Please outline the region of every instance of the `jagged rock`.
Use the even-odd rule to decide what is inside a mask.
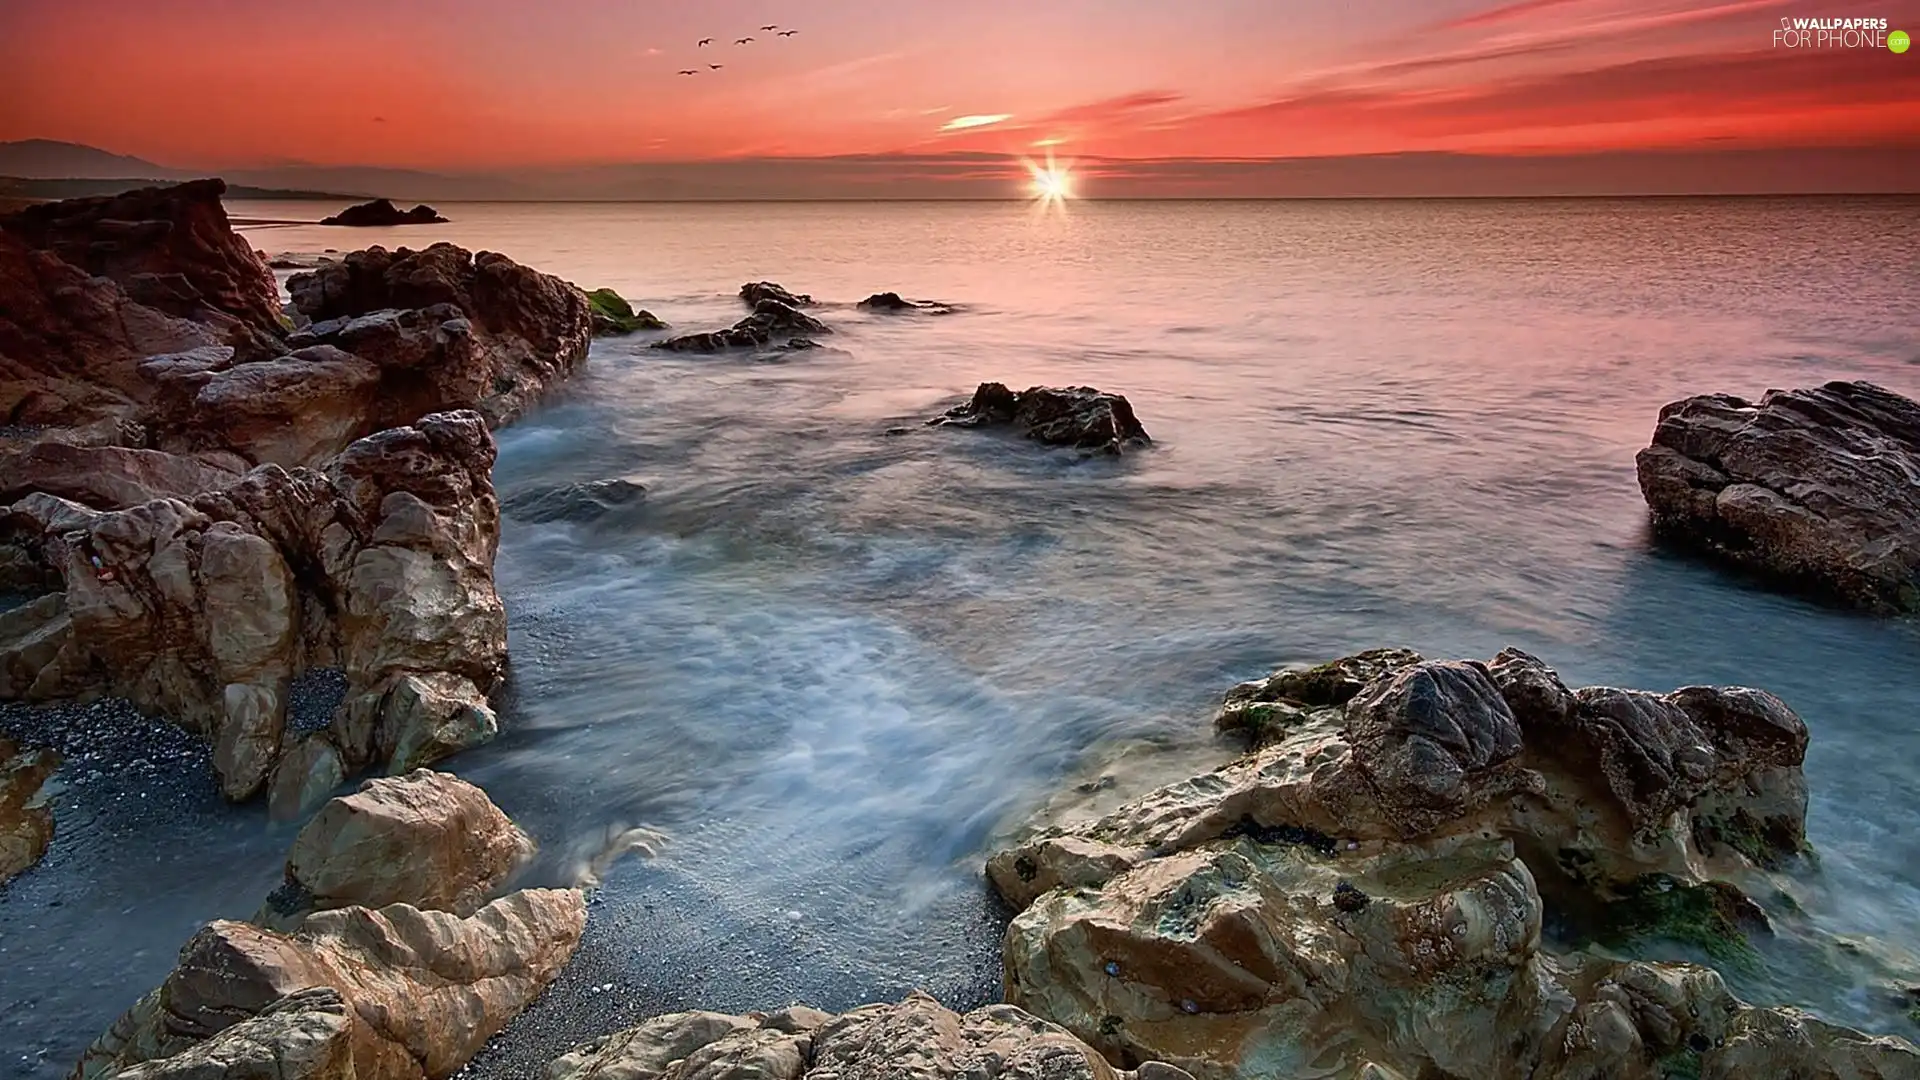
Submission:
[[[1036,387],[1017,393],[998,383],[982,383],[969,401],[928,422],[932,425],[965,427],[1014,426],[1026,437],[1045,444],[1067,446],[1113,454],[1152,442],[1124,397],[1085,387],[1052,388]]]
[[[612,288],[601,288],[586,292],[592,321],[592,331],[595,336],[613,336],[629,334],[641,330],[665,329],[666,324],[648,311],[635,309]]]
[[[1156,1062],[1133,1069],[1116,1069],[1062,1029],[1009,1005],[992,1005],[958,1016],[927,994],[915,992],[898,1004],[866,1005],[835,1017],[800,1005],[773,1013],[736,1016],[705,1012],[668,1014],[578,1048],[550,1064],[546,1080],[916,1080],[1193,1080],[1183,1070]]]
[[[453,1074],[551,982],[577,946],[586,921],[583,896],[575,890],[525,890],[498,899],[466,918],[398,903],[377,910],[355,907],[312,913],[291,936],[242,922],[213,921],[183,947],[176,970],[90,1047],[72,1073],[73,1080],[96,1080],[205,1046],[207,1039],[260,1015],[290,994],[319,987],[336,990],[351,1014],[351,1074],[357,1080],[440,1080]]]
[[[479,414],[440,413],[354,442],[321,473],[261,466],[218,491],[102,513],[41,493],[14,503],[0,524],[59,573],[61,599],[37,601],[30,613],[0,620],[0,691],[37,700],[103,689],[209,736],[228,796],[244,799],[264,787],[284,748],[285,701],[289,679],[309,667],[342,666],[349,681],[349,701],[336,721],[336,749],[351,770],[382,760],[402,771],[493,734],[485,697],[504,667],[505,615],[491,578],[499,521],[490,479],[495,444]]]
[[[143,188],[115,195],[38,204],[0,219],[0,227],[32,247],[52,254],[91,275],[115,281],[134,302],[172,315],[222,327],[238,321],[263,334],[277,334],[282,329],[277,288],[271,273],[254,249],[232,230],[222,200],[227,186],[219,179],[203,179],[171,186]]]
[[[779,284],[770,282],[751,282],[742,286],[739,293],[741,299],[751,308],[758,308],[761,301],[770,299],[787,306],[796,308],[813,305],[814,301],[810,295],[792,293]]]
[[[913,301],[905,299],[895,292],[885,292],[872,295],[856,304],[862,309],[888,313],[902,313],[915,312],[940,315],[951,314],[953,310],[952,306],[930,301]]]
[[[42,786],[57,765],[57,758],[50,751],[24,751],[8,739],[0,736],[0,885],[36,863],[44,853],[52,837],[53,823],[51,814],[44,802]]]
[[[286,885],[276,897],[298,898],[294,904],[271,899],[254,921],[274,929],[293,930],[311,911],[353,906],[376,908],[399,903],[466,916],[478,910],[535,852],[534,842],[495,806],[480,789],[451,775],[420,769],[403,776],[368,780],[356,793],[330,800],[298,835],[287,857]]]
[[[1667,936],[1737,959],[1766,915],[1729,880],[1804,848],[1806,726],[1776,697],[1744,688],[1689,687],[1663,696],[1598,687],[1573,692],[1540,660],[1510,649],[1490,663],[1432,663],[1404,650],[1381,650],[1307,670],[1291,669],[1234,690],[1225,712],[1259,706],[1292,710],[1249,755],[1210,774],[1160,789],[1088,824],[1047,830],[988,861],[988,877],[1020,913],[1006,935],[1007,1000],[1055,1021],[1116,1060],[1166,1059],[1202,1077],[1439,1076],[1575,1078],[1745,1075],[1773,1044],[1810,1076],[1920,1076],[1920,1055],[1904,1041],[1806,1025],[1794,1012],[1744,1006],[1709,969],[1552,955],[1540,946],[1545,895],[1602,941]]]
[[[611,478],[575,484],[529,488],[503,499],[501,505],[503,515],[531,523],[566,521],[582,523],[597,520],[620,509],[636,505],[644,500],[647,490],[643,484],[627,478]]]
[[[338,991],[330,987],[314,987],[294,991],[251,1016],[169,1057],[146,1061],[113,1075],[115,1080],[360,1080],[353,1068],[353,1035],[356,1022]]]
[[[116,446],[87,446],[49,440],[36,442],[14,451],[0,450],[0,504],[8,504],[35,490],[64,498],[98,509],[123,509],[161,498],[187,498],[234,481],[240,474],[214,461],[151,450]]]
[[[404,248],[391,252],[376,246],[288,279],[287,286],[297,310],[316,324],[306,332],[317,342],[337,333],[366,344],[345,346],[377,364],[395,391],[426,374],[432,386],[408,388],[409,399],[431,411],[472,407],[496,426],[515,418],[547,390],[575,371],[586,357],[592,332],[587,297],[570,284],[491,252],[473,253],[443,242],[417,252]],[[331,321],[419,309],[411,325],[401,313],[383,317],[387,324],[360,325],[350,322],[320,333]],[[431,324],[444,331],[450,340],[439,341]],[[447,325],[464,320],[464,329]]]
[[[438,214],[432,207],[422,204],[402,212],[391,200],[380,198],[352,206],[321,220],[319,224],[328,226],[369,227],[389,227],[405,225],[445,223],[449,220]]]
[[[1663,407],[1651,444],[1637,456],[1638,478],[1658,533],[1733,563],[1860,608],[1881,612],[1920,611],[1920,452],[1920,404],[1870,383],[1834,381],[1814,389],[1769,390],[1757,404],[1729,395],[1703,395]]]
[[[825,324],[801,311],[796,306],[771,296],[763,296],[755,302],[753,313],[727,329],[676,336],[653,343],[653,347],[673,351],[713,352],[733,348],[752,348],[768,345],[777,337],[796,338],[811,334],[824,335],[833,332]]]

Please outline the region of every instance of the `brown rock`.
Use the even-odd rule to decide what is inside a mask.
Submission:
[[[272,1003],[261,1012],[171,1056],[143,1062],[116,1074],[114,1080],[356,1080],[353,1056],[355,1018],[338,992],[329,986],[298,990]]]
[[[263,1013],[290,994],[316,987],[334,988],[352,1012],[351,1053],[355,1080],[439,1080],[454,1073],[551,981],[577,947],[586,917],[582,895],[574,890],[527,890],[498,899],[467,918],[396,904],[377,910],[351,907],[309,915],[297,933],[287,935],[240,922],[216,921],[190,939],[168,979],[90,1047],[72,1073],[74,1080],[110,1077],[142,1063],[173,1057],[236,1025]]]
[[[270,902],[271,925],[283,928],[296,925],[307,912],[354,905],[373,908],[399,903],[466,916],[476,911],[534,855],[535,844],[476,787],[455,777],[422,769],[403,776],[369,780],[355,793],[329,801],[298,835],[287,859],[287,891],[303,901],[295,911],[280,910]]]
[[[102,510],[122,509],[161,498],[185,498],[233,482],[238,474],[215,463],[198,458],[119,446],[88,446],[42,440],[16,450],[0,449],[0,504],[12,502],[33,491],[45,492]]]
[[[1767,392],[1757,404],[1729,395],[1704,395],[1663,407],[1651,445],[1637,456],[1639,482],[1659,533],[1732,563],[1865,609],[1884,612],[1920,611],[1920,455],[1920,403],[1865,382],[1830,382],[1818,388]]]
[[[0,736],[0,885],[36,863],[44,853],[51,839],[53,828],[52,815],[44,803],[40,789],[57,764],[57,758],[48,751],[24,751],[11,741]]]

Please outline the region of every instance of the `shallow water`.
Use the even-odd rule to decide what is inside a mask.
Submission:
[[[1860,939],[1920,979],[1920,812],[1909,795],[1920,754],[1920,627],[1828,610],[1650,546],[1632,466],[1662,404],[1679,396],[1862,377],[1920,396],[1920,250],[1910,242],[1915,199],[1078,204],[1048,217],[1011,204],[454,205],[451,225],[400,230],[260,229],[250,234],[268,252],[447,240],[497,250],[590,287],[610,285],[684,330],[734,321],[740,282],[768,278],[828,301],[829,348],[781,358],[663,356],[636,339],[600,341],[582,378],[500,439],[499,489],[631,475],[652,489],[644,506],[589,525],[504,523],[498,575],[510,612],[514,669],[499,742],[451,762],[536,833],[548,851],[534,878],[563,881],[614,831],[642,824],[669,834],[659,857],[619,863],[599,895],[582,957],[484,1065],[502,1076],[618,1021],[665,1007],[845,1006],[921,986],[960,1006],[997,995],[999,913],[978,878],[990,842],[1119,744],[1146,738],[1186,752],[1136,758],[1139,782],[1181,774],[1207,751],[1209,707],[1229,684],[1277,666],[1386,644],[1481,658],[1512,644],[1547,658],[1574,684],[1747,683],[1776,691],[1808,718],[1816,869],[1785,883],[1818,932]],[[251,810],[143,819],[139,856],[65,825],[49,865],[0,894],[0,1018],[29,996],[46,1022],[0,1020],[0,1061],[47,1050],[47,1077],[166,970],[194,920],[254,910],[287,840]],[[919,426],[983,381],[1091,384],[1127,394],[1158,444],[1138,456],[1085,463],[992,435]],[[1865,978],[1835,978],[1788,932],[1735,985],[1755,1001],[1793,1002],[1886,1031],[1903,1022]],[[883,288],[960,306],[946,317],[867,315],[850,303]],[[238,215],[318,218],[323,207],[238,203]],[[144,889],[165,900],[166,918],[105,898]]]

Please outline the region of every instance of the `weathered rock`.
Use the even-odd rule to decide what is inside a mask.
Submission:
[[[401,772],[492,735],[495,726],[484,699],[504,667],[505,615],[491,579],[499,516],[489,477],[495,448],[481,416],[467,412],[440,414],[357,441],[335,458],[325,473],[261,466],[218,491],[102,513],[40,493],[15,503],[0,524],[59,574],[61,594],[0,619],[0,693],[38,699],[105,690],[205,734],[216,744],[215,762],[230,797],[245,798],[264,787],[283,750],[287,685],[293,676],[310,667],[343,666],[349,682],[349,703],[337,720],[335,749],[353,770],[380,760]],[[307,779],[284,780],[296,792]]]
[[[1133,1069],[1117,1069],[1062,1029],[1009,1005],[992,1005],[958,1016],[926,994],[914,992],[899,1004],[867,1005],[835,1017],[800,1005],[772,1013],[735,1016],[703,1012],[668,1014],[580,1047],[550,1064],[548,1080],[919,1080],[1192,1080],[1183,1070],[1155,1062]]]
[[[268,787],[268,811],[271,818],[278,821],[297,819],[326,801],[347,778],[345,760],[331,739],[321,733],[300,740],[285,751],[275,768]]]
[[[233,482],[239,474],[216,461],[124,446],[86,446],[46,439],[15,450],[0,449],[0,504],[8,504],[36,490],[101,510],[123,509],[161,498],[185,498]]]
[[[908,313],[913,312],[938,315],[951,314],[953,310],[952,306],[930,301],[914,301],[905,299],[894,291],[874,294],[859,302],[856,306],[868,310],[887,313]]]
[[[399,903],[466,916],[478,910],[535,854],[534,842],[476,787],[451,775],[422,769],[403,776],[368,780],[356,793],[330,800],[296,837],[286,864],[287,884],[254,921],[276,929],[293,929],[311,911],[353,906],[376,908]]]
[[[641,330],[665,329],[666,324],[648,311],[635,309],[612,288],[600,288],[585,293],[589,306],[594,336],[613,336],[629,334]]]
[[[1008,1001],[1055,1021],[1117,1061],[1162,1058],[1205,1078],[1477,1076],[1493,1080],[1745,1075],[1773,1046],[1807,1076],[1920,1076],[1920,1056],[1909,1043],[1807,1024],[1797,1013],[1744,1006],[1709,969],[1551,955],[1539,939],[1546,905],[1609,944],[1647,935],[1680,939],[1732,960],[1747,954],[1746,932],[1766,929],[1766,914],[1729,881],[1804,847],[1806,726],[1776,697],[1744,688],[1689,687],[1663,696],[1598,687],[1572,692],[1538,659],[1510,649],[1490,663],[1432,663],[1404,651],[1379,651],[1246,684],[1228,696],[1228,710],[1262,707],[1292,710],[1250,755],[1204,776],[1160,789],[1086,825],[1050,829],[988,861],[989,878],[1018,910],[1005,942]]]
[[[1054,388],[1034,387],[1018,393],[997,382],[981,384],[971,400],[928,422],[932,425],[968,427],[1011,426],[1018,428],[1025,437],[1043,443],[1114,454],[1152,442],[1124,397],[1085,387]]]
[[[1865,382],[1831,382],[1817,388],[1767,392],[1757,404],[1729,395],[1704,395],[1663,407],[1651,444],[1637,456],[1639,482],[1659,533],[1738,565],[1861,608],[1881,612],[1920,611],[1920,425],[1920,403]]]
[[[0,219],[0,228],[20,238],[27,246],[50,253],[89,274],[115,281],[135,303],[176,316],[225,327],[237,321],[262,334],[277,334],[282,328],[277,286],[269,269],[246,241],[232,231],[222,200],[227,185],[216,178],[169,186],[138,189],[115,195],[39,204]]]
[[[769,345],[777,337],[799,338],[809,334],[824,335],[833,332],[825,324],[801,311],[794,305],[770,296],[763,296],[755,302],[753,313],[727,329],[675,336],[653,343],[653,347],[673,351],[712,352],[735,348],[753,348]]]
[[[497,426],[518,416],[544,392],[574,372],[586,357],[591,335],[591,316],[585,295],[561,279],[529,269],[498,253],[473,253],[444,242],[419,252],[372,247],[287,280],[295,307],[316,325],[307,332],[317,342],[336,332],[362,343],[343,346],[374,362],[383,371],[383,393],[397,392],[411,380],[427,379],[430,384],[405,390],[411,406],[430,411],[473,408]],[[397,313],[373,325],[349,323],[327,330],[332,321],[419,308],[414,325]],[[438,341],[429,321],[450,337]],[[451,338],[470,337],[469,346]],[[464,329],[448,325],[463,320]]]
[[[143,1062],[114,1075],[115,1080],[357,1080],[352,1056],[355,1020],[338,991],[328,986],[296,990],[257,1013],[171,1056]]]
[[[58,762],[50,751],[24,751],[4,737],[0,737],[0,885],[36,863],[44,853],[52,837],[53,822],[41,789]]]
[[[639,504],[644,500],[648,489],[640,482],[627,478],[611,478],[576,484],[532,487],[501,500],[501,509],[504,516],[532,523],[563,521],[582,523],[594,521],[616,511]]]
[[[402,212],[391,200],[380,198],[352,206],[321,220],[320,225],[358,227],[387,227],[420,224],[445,223],[449,220],[438,214],[432,207],[422,204]]]
[[[779,284],[770,282],[752,282],[742,285],[739,294],[741,299],[751,308],[757,308],[761,301],[770,299],[791,307],[803,307],[812,305],[814,301],[810,295],[792,293]]]
[[[577,946],[586,921],[583,896],[575,890],[526,890],[498,899],[467,918],[396,904],[376,910],[352,907],[314,913],[291,936],[241,922],[215,921],[184,946],[175,971],[89,1048],[71,1075],[77,1080],[111,1077],[138,1065],[174,1057],[262,1013],[289,995],[321,986],[336,990],[352,1015],[350,1050],[354,1080],[439,1080],[454,1073],[554,978]]]

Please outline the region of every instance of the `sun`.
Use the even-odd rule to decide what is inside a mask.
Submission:
[[[1035,199],[1044,204],[1055,204],[1063,202],[1074,196],[1071,170],[1067,165],[1055,163],[1050,153],[1045,165],[1030,161],[1025,162],[1031,175],[1031,187]]]

